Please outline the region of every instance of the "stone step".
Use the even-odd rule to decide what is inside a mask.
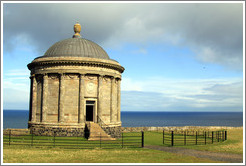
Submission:
[[[104,131],[97,123],[91,122],[90,123],[90,130],[89,128],[90,132],[90,135],[88,140],[115,140],[117,139],[113,138]]]

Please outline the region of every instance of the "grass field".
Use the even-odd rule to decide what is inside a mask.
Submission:
[[[3,154],[3,159],[4,163],[210,163],[215,161],[206,159],[202,159],[188,156],[178,155],[171,153],[164,152],[155,150],[143,149],[90,149],[92,150],[84,149],[85,150],[77,149],[71,149],[49,148],[41,148],[23,147],[19,146],[15,147],[11,146],[9,147],[4,147]]]
[[[226,141],[212,144],[211,143],[204,145],[191,145],[179,146],[177,147],[182,147],[192,149],[209,151],[216,152],[230,153],[241,154],[243,153],[243,127],[239,127],[241,128],[237,128],[229,129],[227,131],[227,137],[228,137]],[[145,145],[155,145],[166,146],[162,144],[162,138],[163,137],[159,136],[163,134],[160,131],[159,133],[155,132],[145,132]]]
[[[183,146],[186,148],[202,150],[215,152],[232,153],[239,154],[243,154],[243,127],[240,128],[228,129],[228,136],[227,141],[219,143],[206,145],[188,146]]]
[[[36,147],[16,145],[4,145],[3,150],[3,162],[6,163],[214,163],[216,162],[211,160],[182,155],[175,154],[161,151],[139,148],[134,148],[102,149],[98,148],[90,149],[67,149],[56,147]],[[214,144],[204,145],[183,146],[184,148],[188,148],[202,150],[206,151],[221,152],[241,154],[243,153],[243,128],[236,128],[228,130],[228,140],[224,142]],[[153,132],[145,132],[145,139],[144,141],[145,145],[156,145],[163,146],[162,141],[161,133]]]

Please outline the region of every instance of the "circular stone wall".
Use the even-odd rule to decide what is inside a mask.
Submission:
[[[109,134],[113,137],[117,137],[120,136],[121,121],[120,118],[120,94],[121,74],[125,69],[117,62],[113,60],[85,57],[51,57],[43,56],[32,61],[28,66],[31,71],[31,84],[30,107],[30,113],[28,125],[32,130],[33,133],[39,135],[52,135],[54,131],[58,135],[64,136],[83,135],[84,130],[87,122],[93,122],[97,123]]]

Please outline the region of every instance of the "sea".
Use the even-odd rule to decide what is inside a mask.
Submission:
[[[238,127],[243,126],[243,112],[140,112],[122,111],[121,114],[122,127],[148,127],[152,126],[154,127],[175,126],[219,126]],[[29,111],[25,110],[3,110],[3,129],[10,128],[27,128],[28,119],[29,115]]]

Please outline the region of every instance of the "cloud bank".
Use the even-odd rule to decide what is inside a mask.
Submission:
[[[242,70],[243,48],[243,3],[204,3],[192,3],[182,4],[163,3],[157,4],[127,3],[107,3],[89,4],[85,3],[73,4],[57,4],[4,4],[4,18],[3,22],[4,34],[4,51],[11,51],[14,45],[12,41],[20,36],[24,37],[28,44],[33,46],[39,55],[43,55],[46,50],[53,44],[62,39],[71,37],[73,33],[72,27],[77,19],[82,25],[82,36],[92,40],[105,47],[117,47],[125,43],[133,43],[144,46],[154,42],[173,44],[188,47],[196,53],[197,59],[203,62],[219,64],[227,67],[231,69]]]
[[[143,82],[139,82],[126,78],[122,82],[122,110],[145,111],[233,111],[243,111],[243,85],[242,80],[238,79],[194,79],[175,79],[155,78],[151,78],[147,79]]]
[[[230,70],[242,72],[243,66],[243,3],[237,3],[147,3],[92,3],[40,4],[30,3],[23,4],[19,3],[5,3],[3,6],[3,42],[4,56],[11,58],[13,52],[17,46],[26,49],[33,54],[33,58],[43,55],[48,48],[56,42],[63,39],[72,37],[73,33],[73,25],[78,20],[82,26],[82,36],[99,44],[108,51],[112,48],[119,49],[125,44],[139,46],[140,50],[136,51],[136,55],[147,53],[146,47],[153,44],[164,45],[168,45],[185,48],[193,52],[197,61],[204,63],[217,64]],[[169,79],[161,77],[157,78],[145,78],[145,80],[135,80],[129,77],[124,77],[122,81],[122,110],[127,111],[198,111],[242,111],[243,99],[243,82],[241,78],[199,79]],[[4,73],[3,86],[4,108],[15,108],[15,104],[24,109],[28,109],[29,95],[29,82],[27,70],[19,70],[11,71]]]

